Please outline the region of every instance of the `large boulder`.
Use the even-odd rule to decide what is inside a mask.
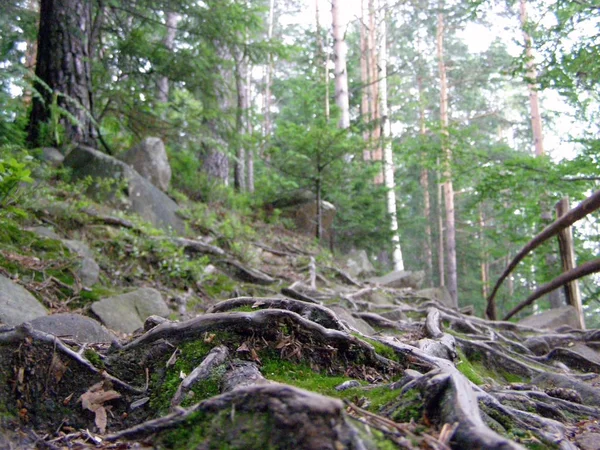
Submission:
[[[307,201],[309,202],[302,203],[290,209],[289,213],[294,220],[297,229],[302,233],[313,237],[316,236],[317,216],[317,201]],[[321,215],[322,219],[321,223],[322,229],[322,239],[329,240],[331,236],[331,230],[336,212],[336,209],[334,205],[326,201],[321,201]]]
[[[456,308],[456,307],[448,290],[444,285],[440,287],[428,288],[420,290],[415,292],[415,296],[432,300],[436,301],[440,303],[444,306],[451,308]]]
[[[98,179],[114,180],[118,182],[122,181],[125,185],[122,193],[126,197],[124,202],[120,200],[118,189],[115,187],[107,192],[103,192],[99,185],[91,186],[91,194],[99,196],[108,201],[114,206],[137,214],[157,227],[164,229],[172,229],[183,234],[185,229],[183,221],[176,214],[179,209],[176,203],[127,164],[110,156],[88,147],[78,146],[65,158],[64,165],[73,169],[74,178],[84,178],[88,176]]]
[[[31,324],[34,329],[38,330],[61,337],[68,337],[73,339],[80,343],[90,343],[94,344],[101,343],[110,343],[117,342],[117,337],[104,327],[98,322],[88,317],[76,314],[62,313],[37,318],[31,321]]]
[[[565,306],[563,307],[549,310],[539,314],[533,315],[519,321],[519,324],[529,327],[540,329],[557,329],[564,326],[568,326],[574,329],[580,328],[576,309],[572,306]]]
[[[425,276],[424,271],[393,271],[383,276],[370,278],[368,281],[372,284],[399,289],[406,288],[419,289],[424,280]]]
[[[59,167],[63,162],[65,157],[62,152],[55,148],[51,147],[45,147],[40,150],[39,159],[48,165],[55,167]]]
[[[168,190],[172,174],[164,144],[161,139],[153,137],[148,137],[121,156],[121,160],[133,167],[142,176],[164,192]]]
[[[353,249],[349,254],[344,257],[344,264],[347,271],[351,276],[356,277],[368,275],[372,275],[375,273],[375,269],[370,260],[365,250],[357,250]]]
[[[10,279],[0,275],[0,322],[7,325],[15,326],[20,324],[48,314],[44,306],[31,294],[26,289],[10,280]]]
[[[143,327],[145,319],[153,315],[167,317],[170,311],[160,292],[152,288],[142,288],[128,293],[106,298],[92,304],[91,309],[107,327],[118,332],[131,333],[136,330]]]

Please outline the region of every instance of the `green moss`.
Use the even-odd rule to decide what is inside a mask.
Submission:
[[[366,448],[376,448],[380,450],[396,450],[398,446],[386,437],[384,433],[357,420],[351,417],[348,419],[354,428],[358,431],[358,435],[365,445]]]
[[[103,361],[98,353],[91,349],[85,349],[84,354],[85,358],[96,367],[100,369],[104,369],[105,366]]]
[[[189,375],[204,359],[212,348],[225,342],[230,342],[232,338],[228,333],[222,333],[215,336],[211,343],[207,343],[202,340],[189,341],[182,344],[179,348],[180,352],[174,364],[168,368],[165,368],[166,362],[171,355],[165,355],[156,362],[151,380],[152,392],[150,396],[150,405],[158,413],[164,413],[169,410],[171,400],[182,380],[181,374]],[[219,384],[223,368],[217,368],[214,374],[208,379],[198,381],[192,388],[191,392],[181,405],[185,406],[209,398],[220,393]]]
[[[356,333],[352,333],[353,335],[361,340],[370,344],[374,347],[375,352],[384,357],[390,360],[401,363],[402,362],[399,356],[394,349],[376,340],[366,337],[359,335]]]
[[[501,383],[518,383],[526,381],[524,377],[506,370],[498,369],[491,369],[486,366],[481,355],[476,353],[471,353],[468,358],[462,350],[458,349],[457,351],[460,361],[456,366],[461,373],[462,373],[474,383],[478,385],[485,384],[486,379],[493,379]]]
[[[227,312],[256,312],[257,310],[257,308],[252,308],[254,307],[247,305],[249,306],[243,305],[245,306],[240,306],[236,308],[230,310]]]
[[[285,448],[293,448],[292,442],[279,441],[280,436],[274,437],[272,419],[270,415],[265,413],[248,413],[224,410],[214,414],[207,414],[203,412],[197,412],[191,415],[185,422],[174,429],[163,433],[156,438],[153,443],[156,447],[177,450],[181,449],[200,448],[226,450],[271,450]]]
[[[418,422],[422,419],[424,410],[424,403],[420,392],[414,388],[406,392],[402,395],[397,397],[398,403],[394,405],[395,410],[390,415],[393,420],[397,422],[403,422],[407,423],[413,421]]]
[[[464,375],[472,382],[477,385],[481,385],[485,383],[482,377],[478,372],[473,365],[460,349],[456,349],[459,357],[459,361],[456,365],[457,369]]]

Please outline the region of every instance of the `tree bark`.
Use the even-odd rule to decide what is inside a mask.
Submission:
[[[537,74],[532,47],[533,46],[532,39],[526,29],[527,21],[527,17],[526,0],[520,0],[520,17],[524,41],[527,73],[527,81],[529,93],[531,120],[534,141],[535,155],[541,157],[544,153],[542,125],[537,88]]]
[[[332,23],[334,43],[335,65],[334,73],[335,83],[335,93],[336,103],[340,110],[341,115],[339,123],[339,127],[343,129],[350,127],[348,81],[346,61],[347,47],[344,37],[344,32],[341,14],[340,0],[332,0]]]
[[[454,306],[458,308],[457,277],[456,248],[455,231],[455,218],[454,195],[451,166],[452,158],[452,151],[449,144],[448,126],[449,122],[448,113],[448,95],[446,69],[444,58],[444,23],[443,2],[440,2],[440,10],[438,13],[438,20],[436,37],[437,47],[438,64],[440,76],[440,114],[442,133],[442,149],[444,156],[444,181],[443,186],[446,216],[446,254],[448,266],[448,290]]]
[[[423,214],[425,222],[425,236],[424,249],[425,263],[427,272],[427,276],[430,286],[433,286],[433,259],[432,242],[431,211],[431,202],[429,190],[429,173],[425,163],[425,153],[421,156],[425,165],[421,168],[420,179],[419,179],[423,195]],[[425,114],[425,110],[423,96],[423,83],[421,75],[417,76],[417,83],[419,95],[419,111],[420,133],[421,137],[425,138],[426,133]]]
[[[173,49],[178,23],[180,18],[177,13],[168,11],[166,14],[166,19],[165,23],[166,29],[166,33],[162,43],[167,50],[172,51]],[[169,78],[164,75],[158,78],[157,85],[157,101],[161,103],[167,103],[169,96]]]
[[[379,79],[380,102],[382,138],[381,145],[384,149],[383,156],[383,170],[385,186],[387,189],[387,211],[390,218],[390,229],[392,236],[392,242],[394,270],[400,271],[404,270],[404,265],[398,229],[393,157],[391,135],[391,122],[389,116],[389,109],[387,103],[387,65],[388,61],[387,50],[387,29],[386,18],[387,4],[386,0],[381,0],[381,13],[379,33],[380,33],[379,52],[380,80]]]
[[[92,6],[90,0],[42,0],[40,4],[40,17],[36,71],[36,81],[33,86],[41,95],[42,99],[34,97],[28,128],[28,141],[33,145],[40,145],[40,126],[50,120],[63,127],[66,141],[95,146],[96,134],[92,119],[93,106],[91,80],[91,64],[89,46],[92,24]],[[67,113],[52,113],[51,106],[55,100],[58,106]],[[60,133],[55,129],[52,137],[53,141],[60,140]],[[51,142],[55,145],[59,145],[63,142]]]
[[[249,107],[249,103],[248,92],[246,88],[246,81],[248,66],[247,60],[242,49],[234,49],[235,59],[235,74],[237,94],[237,111],[236,128],[238,137],[236,157],[234,168],[234,186],[236,190],[242,192],[247,190],[246,165],[247,156],[246,143],[243,141],[247,133],[247,115]]]
[[[383,161],[383,150],[380,144],[381,128],[380,122],[381,118],[378,77],[379,78],[376,47],[377,37],[377,18],[378,0],[369,0],[369,37],[368,41],[369,53],[369,72],[371,92],[370,102],[371,114],[371,129],[372,145],[371,158],[375,161]],[[375,184],[381,184],[384,182],[383,169],[375,176]]]
[[[368,42],[368,31],[366,23],[368,11],[366,11],[365,0],[361,0],[360,44],[360,57],[361,79],[362,86],[361,91],[361,117],[364,128],[363,137],[365,144],[365,148],[363,152],[363,160],[368,161],[372,159],[371,155],[370,140],[371,142],[370,121],[369,95],[370,85],[370,80],[368,64],[369,53]]]
[[[264,106],[264,135],[267,140],[270,136],[272,131],[271,110],[271,89],[273,65],[272,55],[269,52],[265,74],[265,83]],[[270,0],[267,30],[267,38],[270,43],[273,36],[274,22],[274,12],[275,0]]]

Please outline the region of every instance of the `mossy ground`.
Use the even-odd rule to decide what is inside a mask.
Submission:
[[[502,369],[498,367],[489,367],[485,365],[483,358],[473,353],[469,359],[462,350],[458,349],[457,352],[459,357],[459,361],[456,365],[457,369],[471,381],[478,385],[482,385],[492,380],[503,383],[517,383],[526,381],[526,379],[521,376]]]

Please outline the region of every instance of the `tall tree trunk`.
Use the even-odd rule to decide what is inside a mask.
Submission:
[[[177,13],[168,11],[166,14],[166,19],[165,23],[166,29],[166,33],[162,43],[169,52],[173,50],[177,29],[177,25],[180,18]],[[158,78],[157,83],[157,101],[161,103],[167,103],[169,98],[169,78],[164,75]]]
[[[532,39],[526,29],[527,21],[527,15],[526,0],[520,0],[520,18],[521,22],[525,48],[527,75],[527,79],[530,103],[531,121],[534,141],[535,155],[540,156],[544,154],[543,137],[542,125],[537,88],[537,73],[533,55],[533,46]]]
[[[369,71],[371,91],[371,111],[372,141],[373,147],[371,153],[372,161],[383,161],[383,150],[380,144],[381,128],[380,123],[381,117],[379,93],[379,77],[376,45],[377,47],[377,20],[378,0],[369,0],[369,36],[368,40],[369,54]],[[375,176],[375,184],[381,184],[384,182],[383,169]]]
[[[390,218],[390,229],[392,236],[393,257],[394,269],[398,271],[404,270],[404,265],[398,229],[396,197],[395,190],[394,167],[391,134],[391,121],[389,115],[389,109],[387,103],[387,66],[388,62],[387,43],[387,25],[386,20],[387,4],[387,0],[381,0],[380,7],[381,12],[379,34],[379,55],[380,77],[379,83],[382,139],[381,145],[384,149],[383,154],[383,170],[385,186],[387,189],[387,211]]]
[[[264,135],[266,139],[269,139],[272,131],[271,112],[271,88],[272,80],[273,62],[271,53],[269,52],[265,74],[264,112]],[[267,38],[269,42],[273,39],[274,19],[274,12],[275,0],[270,0],[269,7],[269,11],[267,29]]]
[[[346,61],[347,49],[346,43],[344,39],[344,32],[341,14],[341,0],[332,0],[332,23],[334,43],[335,65],[334,73],[335,83],[335,95],[336,103],[340,110],[341,118],[340,116],[339,127],[343,129],[350,127],[348,81]]]
[[[371,134],[370,129],[371,123],[369,99],[370,96],[371,82],[369,74],[369,60],[370,56],[368,43],[369,39],[369,31],[367,26],[368,8],[366,4],[366,0],[361,0],[360,44],[360,57],[361,79],[362,86],[361,93],[361,117],[364,128],[363,134],[363,138],[365,142],[365,149],[363,152],[363,160],[368,161],[372,159],[370,143],[371,141]]]
[[[26,42],[25,57],[24,65],[33,80],[33,74],[35,74],[35,70],[37,54],[37,40],[29,40],[29,38]],[[30,107],[32,100],[32,94],[30,89],[26,89],[23,94],[23,102],[26,107]],[[32,12],[35,12],[39,18],[38,9],[38,1],[34,0],[29,0],[27,4],[27,9]],[[37,25],[39,29],[39,20]]]
[[[89,45],[92,23],[92,6],[90,0],[41,0],[36,71],[36,75],[51,91],[47,89],[39,82],[34,83],[35,88],[43,98],[34,98],[28,128],[28,141],[33,145],[40,145],[40,125],[51,119],[58,122],[64,129],[66,141],[95,146],[96,133],[92,118],[91,62],[89,51]],[[57,105],[67,111],[68,115],[74,117],[74,121],[62,114],[58,117],[51,117],[51,106],[55,98]],[[63,143],[54,141],[55,146]]]
[[[432,252],[431,202],[429,188],[429,173],[426,163],[426,154],[421,155],[424,164],[421,169],[420,178],[420,184],[423,194],[423,215],[425,222],[425,233],[424,252],[427,277],[430,286],[433,286],[433,250]],[[419,95],[419,112],[420,134],[424,140],[426,133],[425,110],[423,95],[423,81],[420,75],[417,78],[417,83]]]
[[[325,51],[322,36],[322,31],[320,23],[320,5],[319,0],[315,0],[315,21],[316,27],[317,49],[317,67],[320,72],[320,64],[323,64],[323,81],[325,85],[325,116],[328,123],[330,115],[329,72],[329,54]]]
[[[237,96],[237,112],[236,116],[237,146],[236,158],[234,166],[234,185],[235,189],[241,192],[246,191],[247,187],[246,180],[246,148],[245,137],[247,129],[247,114],[249,106],[248,92],[246,88],[246,81],[247,61],[243,49],[234,49],[235,59],[235,76]]]
[[[255,192],[254,173],[254,151],[252,146],[248,140],[252,137],[253,129],[252,124],[251,109],[252,99],[251,95],[252,89],[252,67],[248,64],[245,83],[247,103],[245,113],[245,123],[246,127],[245,132],[247,138],[246,143],[246,154],[247,162],[246,166],[247,172],[247,190],[250,194]]]
[[[453,189],[451,165],[452,159],[452,152],[449,143],[448,127],[449,123],[448,110],[448,94],[446,68],[444,58],[444,22],[443,3],[440,1],[440,10],[438,13],[438,20],[436,37],[437,47],[438,64],[440,76],[440,114],[442,134],[441,139],[444,158],[443,166],[444,168],[444,181],[443,186],[446,215],[446,252],[448,272],[448,290],[454,306],[458,308],[457,275],[455,225],[454,190]]]
[[[483,208],[480,204],[479,213],[480,237],[481,259],[481,272],[482,294],[484,299],[487,299],[489,294],[489,257],[486,246],[485,233],[486,220]]]
[[[441,180],[440,172],[436,171],[437,191],[437,208],[438,228],[439,232],[438,237],[438,266],[439,286],[446,286],[445,273],[445,254],[444,235],[445,231],[444,227],[443,198],[443,187]],[[439,168],[440,164],[438,157],[437,165]]]

